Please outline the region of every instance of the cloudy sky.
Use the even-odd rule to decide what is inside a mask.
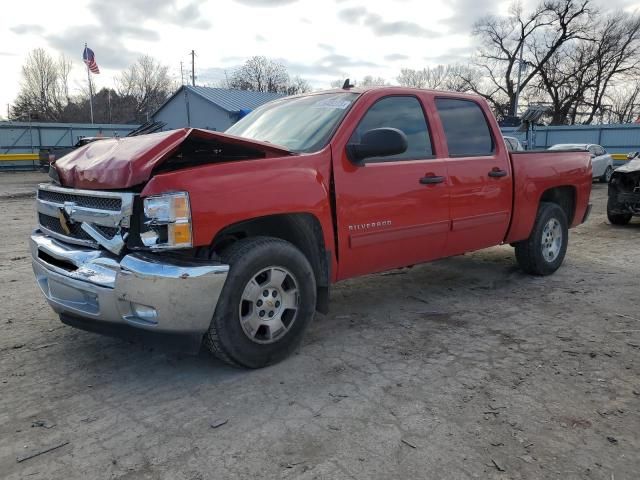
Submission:
[[[0,19],[0,117],[6,117],[7,105],[13,101],[19,90],[21,66],[29,50],[42,46],[56,56],[62,52],[73,60],[71,87],[76,92],[87,80],[81,56],[85,41],[94,50],[101,74],[95,77],[98,88],[113,85],[113,77],[142,54],[151,54],[169,67],[176,81],[180,82],[180,61],[190,70],[190,50],[196,50],[197,84],[213,84],[251,55],[263,55],[278,59],[287,65],[290,74],[303,76],[316,88],[327,87],[331,80],[344,77],[361,78],[366,75],[381,76],[392,82],[402,67],[418,68],[441,63],[454,63],[465,59],[474,46],[469,34],[472,23],[487,13],[504,13],[510,2],[491,0],[160,0],[79,0],[71,2],[44,0],[4,2]],[[594,0],[600,7],[634,9],[640,6],[640,0]]]

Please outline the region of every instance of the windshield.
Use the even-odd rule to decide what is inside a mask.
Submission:
[[[270,102],[260,107],[229,128],[225,133],[275,144],[296,152],[314,152],[324,147],[328,142],[335,129],[359,94],[346,93],[331,93],[289,98]]]

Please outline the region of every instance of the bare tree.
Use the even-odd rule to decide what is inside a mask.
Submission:
[[[419,70],[407,68],[402,68],[399,75],[396,78],[396,80],[400,86],[408,87],[413,88],[427,88],[426,69]]]
[[[617,80],[624,80],[626,76],[637,68],[640,62],[640,20],[637,16],[618,12],[599,20],[595,20],[581,38],[568,41],[552,55],[539,69],[538,88],[545,92],[551,102],[552,112],[551,124],[592,123],[598,115],[601,121],[604,114],[603,104],[609,86]],[[544,54],[545,48],[544,44],[540,49],[535,43],[532,47],[535,62]]]
[[[473,33],[481,43],[476,59],[476,63],[486,76],[487,82],[482,82],[484,89],[475,91],[489,100],[496,110],[508,107],[511,115],[515,115],[514,109],[517,87],[517,69],[522,67],[519,58],[522,51],[523,61],[531,67],[522,77],[520,83],[520,89],[526,88],[537,76],[540,70],[567,41],[581,37],[586,30],[591,12],[590,0],[544,0],[530,12],[525,12],[519,2],[512,3],[508,17],[487,16],[475,24]],[[534,60],[531,45],[535,44],[536,56]]]
[[[176,86],[168,74],[168,67],[159,63],[152,56],[143,55],[135,63],[121,73],[116,82],[119,96],[131,99],[134,105],[134,114],[138,121],[146,120],[149,115],[162,105]]]
[[[593,42],[593,60],[590,68],[594,70],[593,77],[593,84],[587,101],[590,107],[589,116],[584,123],[591,123],[596,115],[601,109],[609,86],[616,78],[624,77],[634,72],[640,64],[640,16],[623,12],[617,12],[596,25]]]
[[[43,49],[39,48],[30,52],[22,69],[21,89],[12,109],[12,118],[28,118],[46,121],[56,121],[61,119],[61,114],[68,102],[68,94],[67,79],[71,64],[62,58],[59,63]]]
[[[445,80],[449,73],[450,66],[438,65],[434,67],[427,67],[420,70],[416,70],[405,68],[401,69],[400,75],[396,79],[400,85],[415,88],[440,89],[444,87]]]
[[[610,123],[630,123],[636,121],[640,116],[640,81],[636,80],[635,82],[619,86],[615,86],[607,90],[606,100],[607,106],[602,105],[607,112],[607,121]]]
[[[403,86],[418,88],[437,89],[462,92],[471,90],[470,83],[476,84],[479,79],[479,72],[475,69],[466,65],[454,64],[452,65],[438,65],[434,67],[427,67],[420,70],[416,70],[405,68],[401,69],[400,75],[396,79],[399,84]]]
[[[69,90],[69,76],[73,65],[71,60],[65,55],[61,54],[58,61],[58,67],[60,79],[59,80],[59,84],[61,91],[61,95],[65,98],[67,105],[71,100]]]
[[[311,88],[310,84],[304,79],[298,76],[291,78],[288,84],[284,93],[288,95],[295,95],[310,92]]]
[[[348,77],[335,79],[329,83],[331,88],[341,89],[343,86],[345,81],[348,79],[350,84],[359,87],[363,87],[386,86],[391,85],[384,78],[379,76],[375,77],[371,75],[366,75],[360,80],[354,78]]]
[[[289,83],[289,77],[284,65],[275,61],[262,56],[255,56],[248,59],[245,64],[232,73],[228,81],[230,88],[263,92],[267,92],[282,93],[287,87]]]
[[[286,67],[281,63],[263,56],[255,56],[250,58],[239,68],[234,71],[223,83],[226,88],[264,92],[283,93],[289,95],[304,93],[310,91],[311,87],[307,81],[298,76],[291,78],[288,73]]]
[[[357,86],[364,87],[383,86],[388,85],[387,81],[382,77],[374,77],[370,75],[366,75],[362,80],[355,83]]]
[[[593,84],[593,71],[588,67],[592,64],[593,52],[590,45],[585,43],[576,43],[571,45],[567,44],[557,51],[539,70],[539,80],[536,85],[541,94],[546,94],[551,104],[551,124],[556,125],[574,123],[578,114],[578,110],[584,103],[587,93]]]

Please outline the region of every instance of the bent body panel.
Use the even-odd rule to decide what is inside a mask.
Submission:
[[[330,149],[326,148],[317,154],[261,159],[258,163],[250,160],[200,166],[156,175],[147,184],[141,193],[143,197],[173,190],[189,192],[193,222],[194,247],[208,246],[223,228],[250,219],[280,214],[305,213],[313,215],[321,225],[326,249],[332,251],[332,272],[336,271],[332,215],[329,199],[330,181]]]

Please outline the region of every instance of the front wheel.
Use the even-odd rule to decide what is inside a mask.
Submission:
[[[237,241],[221,253],[222,261],[231,266],[209,329],[204,338],[206,347],[220,359],[232,365],[250,368],[260,368],[277,362],[288,356],[301,342],[304,333],[314,315],[316,304],[316,286],[314,272],[307,258],[291,243],[271,237],[254,237]]]
[[[605,171],[603,175],[599,179],[601,183],[609,183],[610,180],[613,173],[613,169],[611,166],[607,166]]]
[[[561,207],[554,203],[542,202],[539,208],[534,226],[529,238],[515,244],[515,253],[519,266],[527,273],[535,275],[549,275],[555,272],[563,262],[566,252],[568,240],[568,224],[565,212]]]

